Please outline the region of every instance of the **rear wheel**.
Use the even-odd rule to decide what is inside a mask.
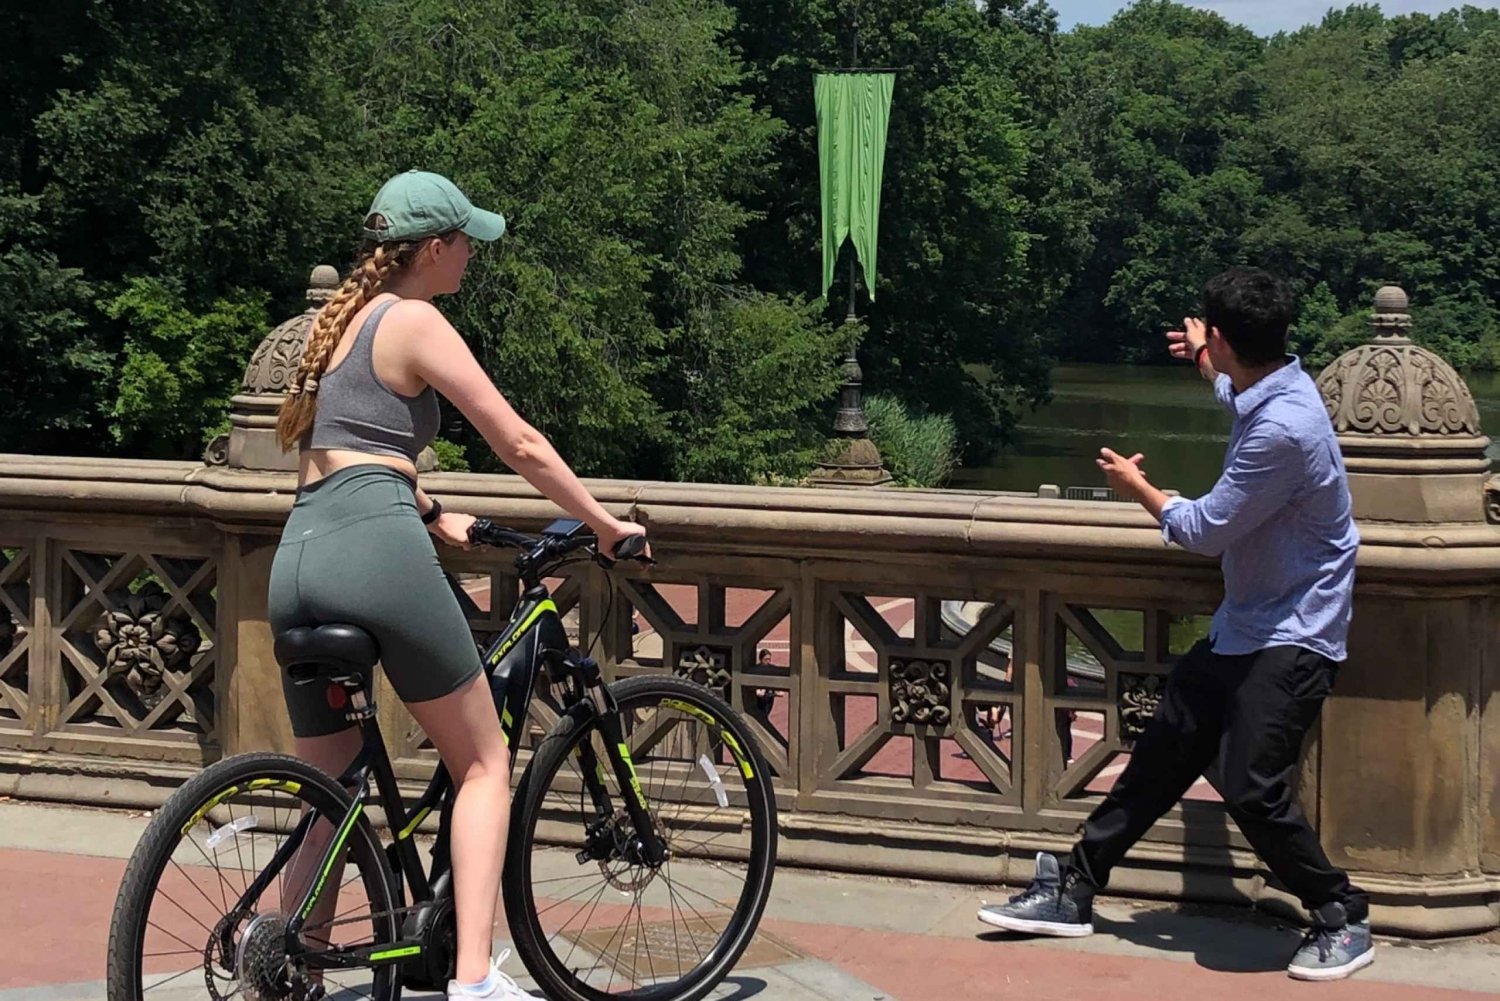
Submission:
[[[506,864],[505,905],[517,951],[548,998],[596,1001],[622,997],[671,1001],[693,1001],[708,994],[730,971],[752,939],[770,892],[776,852],[776,808],[769,774],[752,733],[732,709],[708,689],[681,679],[643,675],[611,685],[640,789],[669,855],[666,862],[653,868],[642,856],[640,839],[624,807],[629,790],[620,790],[598,722],[565,715],[539,746],[518,788]],[[584,762],[592,760],[612,807],[602,816],[584,780]]]
[[[323,849],[349,810],[350,797],[331,777],[299,759],[273,754],[245,754],[217,762],[180,787],[154,815],[127,866],[113,914],[108,951],[107,994],[109,1001],[182,1001],[191,997],[218,1001],[297,1001],[318,995],[318,990],[376,1001],[393,1001],[398,996],[397,967],[311,973],[287,956],[284,929],[313,879],[328,880],[301,936],[308,948],[375,945],[395,939],[391,884],[376,836],[363,814],[347,827],[344,850],[326,871],[318,871]],[[292,834],[307,809],[324,819],[252,899],[243,899]]]

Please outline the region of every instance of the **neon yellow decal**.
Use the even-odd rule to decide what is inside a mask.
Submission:
[[[414,945],[385,951],[371,953],[368,959],[372,962],[417,955],[421,953],[421,946]]]
[[[430,813],[430,808],[425,807],[420,810],[402,830],[397,835],[397,840],[404,840],[410,836]]]
[[[241,791],[241,787],[237,785],[224,790],[213,797],[196,811],[180,830],[180,834],[184,836],[216,806]],[[266,777],[252,780],[245,787],[250,790],[277,788],[294,795],[300,792],[301,782]]]
[[[363,802],[357,802],[337,831],[332,847],[328,854],[316,884],[300,916],[305,920],[315,905],[323,889],[327,879],[335,863],[342,851],[347,837],[363,809]]]
[[[640,805],[643,810],[649,809],[641,787],[628,745],[624,743],[618,743],[617,748],[628,770],[631,784]]]
[[[235,785],[228,788],[214,796],[196,811],[181,829],[180,834],[186,836],[190,830],[194,826],[208,814],[210,810],[231,796],[239,792],[239,786]]]
[[[735,738],[727,731],[720,729],[719,734],[732,751],[740,767],[742,773],[746,779],[754,779],[753,769],[749,762],[748,758]]]
[[[700,708],[679,700],[667,698],[662,700],[659,705],[686,713],[702,720],[715,728],[734,755],[744,777],[748,779],[754,779],[754,772],[747,756],[735,738],[719,724],[713,716]]]
[[[494,667],[512,649],[519,640],[542,615],[547,612],[557,613],[557,607],[550,598],[542,601],[529,613],[525,619],[509,633],[489,659],[489,664]]]
[[[675,699],[667,698],[661,700],[660,705],[695,716],[712,726],[719,727],[718,721],[711,715],[705,711],[688,703]]]

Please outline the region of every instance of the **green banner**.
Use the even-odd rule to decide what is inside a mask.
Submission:
[[[858,258],[863,265],[866,289],[874,301],[879,206],[888,123],[894,87],[893,73],[827,73],[814,78],[822,202],[823,295],[831,286],[838,252],[847,236],[852,238]]]

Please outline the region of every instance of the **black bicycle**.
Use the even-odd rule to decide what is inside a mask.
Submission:
[[[572,647],[545,581],[567,563],[591,557],[604,565],[641,556],[643,541],[628,539],[608,558],[579,521],[559,521],[533,537],[480,520],[470,535],[475,543],[519,548],[516,564],[523,591],[513,616],[484,656],[508,745],[518,752],[534,693],[549,701],[558,720],[534,749],[513,798],[502,898],[515,949],[547,998],[586,1001],[619,998],[688,1001],[704,997],[729,973],[754,935],[771,889],[778,827],[772,785],[757,742],[738,713],[715,691],[675,676],[641,675],[605,685],[599,664]],[[108,957],[108,1001],[199,996],[199,980],[211,1001],[312,1001],[334,994],[393,1001],[403,988],[442,991],[453,972],[455,938],[447,828],[454,783],[440,765],[419,800],[407,810],[381,736],[369,685],[379,652],[370,634],[348,625],[322,625],[276,636],[277,659],[298,683],[318,684],[361,730],[364,749],[337,780],[295,757],[253,752],[218,761],[186,783],[155,813],[128,865],[113,914]],[[439,827],[430,846],[415,834],[434,811]],[[371,813],[378,807],[391,841],[383,844]]]

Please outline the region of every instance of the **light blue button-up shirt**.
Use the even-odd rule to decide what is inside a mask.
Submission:
[[[1236,656],[1279,645],[1297,645],[1340,662],[1345,659],[1358,540],[1345,471],[1338,444],[1320,394],[1295,357],[1288,364],[1237,395],[1227,375],[1217,377],[1215,395],[1234,417],[1223,473],[1209,494],[1193,501],[1172,497],[1162,512],[1163,540],[1202,555],[1220,556],[1226,594],[1213,619],[1210,638],[1215,652]]]

